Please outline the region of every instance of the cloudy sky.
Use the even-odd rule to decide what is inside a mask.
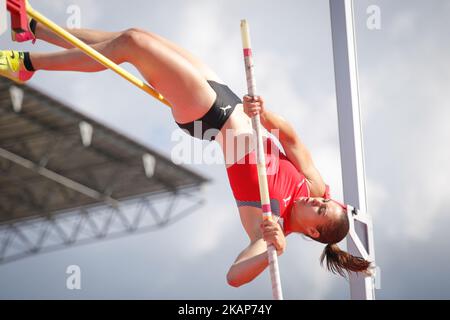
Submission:
[[[450,45],[448,41],[450,1],[446,0],[356,0],[356,21],[369,209],[373,216],[377,263],[381,269],[381,287],[376,296],[383,299],[450,298],[450,277],[445,275],[450,263],[449,208],[450,148],[445,147],[450,139],[449,119]],[[132,27],[144,28],[160,34],[182,45],[204,60],[241,96],[246,92],[239,28],[240,19],[246,18],[251,25],[258,90],[265,98],[270,109],[290,119],[312,152],[317,166],[331,187],[334,198],[342,199],[339,149],[328,0],[239,1],[235,0],[172,0],[162,1],[132,0],[127,2],[100,0],[41,0],[31,2],[35,8],[62,26],[68,21],[67,7],[74,4],[80,8],[83,27],[110,30],[122,30]],[[225,279],[226,272],[238,253],[248,244],[227,180],[223,165],[185,164],[214,180],[203,193],[208,203],[194,214],[167,228],[157,231],[36,256],[0,266],[0,298],[51,298],[74,299],[86,298],[155,299],[271,299],[270,277],[267,272],[248,285],[237,289],[228,286]],[[139,141],[169,156],[174,145],[171,136],[176,128],[169,111],[110,71],[96,74],[60,73],[40,72],[29,84]],[[285,299],[345,299],[349,297],[348,282],[319,268],[319,256],[324,246],[295,235],[288,237],[288,249],[279,261]],[[77,264],[82,270],[82,290],[66,290],[66,267]],[[381,10],[381,30],[370,30],[366,27],[367,7],[376,4]],[[59,50],[38,41],[35,47],[13,44],[5,34],[0,40],[1,48],[46,51]]]

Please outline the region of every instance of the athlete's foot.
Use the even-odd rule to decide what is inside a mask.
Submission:
[[[0,51],[0,76],[8,78],[20,84],[24,83],[30,79],[34,75],[34,71],[28,71],[25,67],[24,60],[25,56],[24,52],[13,51],[9,50]]]

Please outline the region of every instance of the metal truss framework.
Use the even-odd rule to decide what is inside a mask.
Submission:
[[[154,151],[120,134],[27,86],[19,88],[4,79],[0,79],[0,264],[10,262],[36,254],[60,249],[71,246],[138,233],[146,232],[170,225],[199,208],[204,202],[199,191],[208,180],[194,172],[174,164],[170,160]],[[24,97],[23,101],[17,102],[17,95]]]
[[[0,264],[11,262],[36,254],[63,249],[71,246],[87,244],[107,239],[111,239],[139,233],[143,233],[156,230],[170,225],[190,214],[203,205],[204,200],[197,196],[199,190],[193,189],[162,194],[157,196],[140,197],[122,202],[119,207],[103,206],[81,208],[77,210],[27,221],[17,222],[4,225],[0,225]]]

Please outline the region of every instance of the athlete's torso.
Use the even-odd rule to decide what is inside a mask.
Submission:
[[[271,139],[267,139],[267,148],[265,148],[267,177],[272,213],[277,216],[284,219],[285,231],[289,224],[288,219],[295,199],[303,196],[308,198],[310,194],[308,185],[304,175],[300,173],[284,154],[278,148]],[[260,195],[255,151],[253,150],[235,164],[227,168],[227,172],[231,188],[236,201],[239,207],[247,206],[254,207],[260,207]]]

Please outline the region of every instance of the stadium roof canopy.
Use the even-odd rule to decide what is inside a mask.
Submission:
[[[38,220],[56,221],[57,216],[70,212],[85,212],[91,208],[106,207],[119,213],[124,204],[144,199],[171,198],[170,209],[165,210],[166,220],[176,217],[172,214],[175,199],[183,195],[193,199],[193,193],[188,194],[188,190],[198,190],[208,179],[192,171],[173,163],[170,159],[73,109],[66,105],[28,86],[17,86],[8,80],[0,78],[0,228],[0,233],[4,234],[0,239],[0,262],[7,256],[6,252],[11,245],[13,234],[17,239],[26,237],[26,233],[17,234],[16,228],[24,222]],[[34,241],[22,241],[25,247],[18,251],[40,251],[45,245],[46,235],[39,234],[42,243],[38,244]],[[59,239],[65,244],[77,242],[67,231],[65,239]],[[203,202],[197,200],[195,208]],[[103,230],[103,236],[107,235],[107,230]],[[129,231],[129,223],[124,228]],[[93,238],[99,236],[94,232]]]

